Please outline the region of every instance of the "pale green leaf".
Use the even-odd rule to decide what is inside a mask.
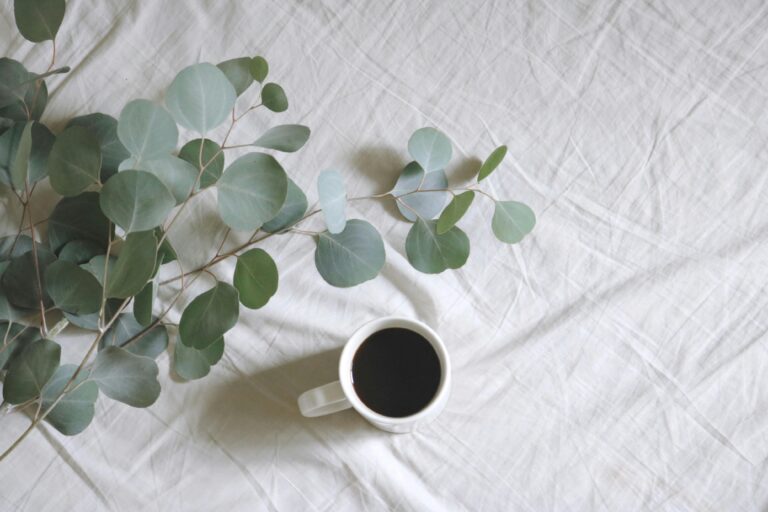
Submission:
[[[102,338],[100,349],[110,346],[120,347],[134,354],[155,359],[167,348],[169,339],[168,331],[165,325],[159,323],[153,326],[144,326],[138,323],[131,314],[121,314]]]
[[[216,65],[223,72],[234,88],[237,96],[239,96],[250,87],[254,80],[251,71],[252,59],[247,57],[244,57],[227,60]]]
[[[522,203],[513,201],[497,201],[492,220],[492,229],[497,238],[503,242],[511,244],[520,242],[527,234],[531,232],[536,222],[535,214],[528,206]]]
[[[211,366],[215,365],[222,357],[224,350],[224,338],[220,337],[215,342],[205,349],[200,350],[189,347],[180,342],[176,343],[174,347],[173,368],[177,375],[186,380],[195,380],[206,376],[210,372]]]
[[[427,220],[432,219],[440,213],[449,195],[447,191],[448,185],[447,178],[443,170],[434,171],[426,174],[417,162],[411,162],[405,167],[392,192],[393,197],[400,198],[397,202],[398,211],[408,220],[414,222],[419,218]]]
[[[86,381],[88,374],[82,370],[69,386],[68,390],[53,408],[49,410],[70,381],[77,370],[78,366],[74,364],[67,364],[59,367],[44,387],[42,391],[42,412],[47,413],[45,420],[64,435],[75,435],[83,431],[92,421],[94,414],[94,406],[98,396],[98,387],[95,382]]]
[[[141,162],[161,158],[168,155],[175,149],[178,137],[178,129],[171,115],[164,109],[147,100],[138,99],[130,102],[123,108],[118,120],[117,133],[119,140],[137,162]]]
[[[76,314],[87,314],[97,312],[100,308],[102,296],[102,288],[97,279],[86,270],[73,263],[59,260],[52,263],[47,267],[45,274],[46,289],[56,307],[64,311]]]
[[[215,184],[221,176],[223,172],[225,163],[225,156],[219,145],[213,141],[208,139],[196,139],[189,142],[183,146],[178,156],[182,159],[192,164],[198,173],[202,170],[199,186],[202,189],[206,188]]]
[[[39,396],[43,388],[56,370],[59,364],[61,353],[61,347],[53,341],[42,339],[29,344],[14,358],[10,365],[3,384],[3,399],[12,404],[20,404]]]
[[[134,407],[147,407],[153,404],[158,397],[161,389],[158,379],[158,366],[151,358],[136,355],[118,347],[110,346],[100,351],[96,358],[89,378],[97,384],[99,388],[106,396]]]
[[[339,234],[324,232],[318,236],[315,257],[315,263],[318,270],[325,281],[334,286],[341,287],[351,287],[372,279],[377,276],[385,262],[385,251],[383,242],[380,235],[372,225],[365,221],[356,219],[347,220],[345,229]]]
[[[451,158],[452,152],[452,146],[450,140],[442,133],[436,129],[427,127],[415,131],[409,140],[408,147],[410,153],[414,160],[418,162],[426,173],[438,170],[445,169]]]
[[[280,125],[269,129],[256,140],[253,144],[254,146],[286,152],[295,152],[302,148],[309,138],[310,134],[310,130],[307,126],[291,124],[292,125]]]
[[[193,190],[197,179],[198,171],[195,166],[183,159],[172,156],[168,156],[161,159],[149,161],[142,165],[142,170],[146,170],[158,177],[173,195],[177,204],[181,203],[188,198],[190,194]]]
[[[268,222],[263,225],[261,229],[266,232],[271,233],[278,232],[294,224],[303,217],[307,210],[308,204],[306,196],[300,188],[289,178],[288,183],[286,198],[280,210],[276,216]]]
[[[338,234],[344,230],[346,223],[346,207],[347,199],[346,192],[342,176],[337,170],[327,170],[320,173],[317,184],[320,205],[324,216],[328,231],[333,234]]]
[[[234,106],[236,99],[235,89],[226,76],[220,69],[210,63],[201,63],[186,67],[174,78],[166,94],[166,105],[173,116],[180,125],[203,134],[216,127],[227,118]]]
[[[154,272],[157,250],[157,241],[153,231],[142,231],[128,234],[113,269],[109,270],[106,288],[107,296],[111,298],[126,298],[139,293],[150,278]]]
[[[75,126],[80,126],[89,129],[98,142],[100,147],[102,159],[100,177],[102,182],[106,182],[110,177],[118,171],[119,164],[124,160],[130,157],[130,154],[118,137],[117,131],[118,123],[116,119],[111,116],[101,113],[94,113],[70,119],[66,127]]]
[[[105,215],[113,222],[128,232],[142,231],[149,230],[161,225],[174,207],[176,202],[172,194],[159,178],[148,172],[144,171],[129,170],[120,172],[109,179],[102,189],[100,197],[100,206]]]

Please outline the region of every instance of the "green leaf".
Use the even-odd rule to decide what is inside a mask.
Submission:
[[[32,148],[32,122],[27,122],[24,127],[10,171],[11,183],[18,190],[24,190],[27,180],[29,169],[29,161]]]
[[[245,57],[227,60],[216,65],[223,72],[234,88],[237,96],[239,96],[250,87],[254,80],[251,74],[251,58]]]
[[[179,327],[180,341],[189,347],[203,349],[211,345],[236,324],[239,314],[238,293],[235,288],[225,283],[218,282],[215,286],[192,300],[182,314]]]
[[[102,159],[100,175],[101,182],[105,182],[118,171],[119,164],[124,160],[130,157],[130,154],[118,137],[117,132],[118,123],[116,119],[111,116],[100,113],[94,113],[88,115],[80,116],[72,119],[68,122],[67,127],[74,126],[80,126],[89,129],[91,133],[99,143]]]
[[[470,250],[469,240],[465,233],[457,227],[453,227],[444,234],[438,234],[436,229],[437,221],[426,221],[419,219],[411,228],[406,239],[406,251],[408,259],[412,266],[422,272],[430,274],[440,273],[449,268],[454,269],[461,267],[467,260]]]
[[[120,172],[108,180],[102,189],[100,197],[100,206],[106,216],[128,233],[132,232],[149,230],[161,225],[176,204],[174,197],[161,180],[149,172],[143,171],[129,170]]]
[[[21,63],[8,59],[0,59],[0,61],[6,61],[16,69],[10,70],[13,75],[8,82],[0,83],[0,105],[5,104],[2,100],[4,86],[6,91],[12,91],[9,95],[8,100],[3,107],[0,107],[0,117],[7,118],[24,123],[29,120],[39,121],[47,105],[48,97],[48,90],[44,80],[39,80],[39,87],[36,86],[39,75],[28,73]],[[0,66],[0,82],[7,77]],[[12,77],[18,77],[17,81]]]
[[[287,175],[280,165],[272,156],[261,153],[251,153],[241,157],[231,164],[217,184],[219,213],[225,224],[235,230],[248,231],[257,229],[264,223],[270,220],[278,213],[284,202],[287,194]]]
[[[450,230],[464,215],[468,210],[474,199],[475,195],[473,191],[467,191],[455,196],[442,213],[438,220],[436,229],[438,234],[443,234]]]
[[[107,296],[111,298],[127,298],[140,292],[151,277],[154,271],[157,251],[157,241],[153,231],[143,231],[128,234],[126,238],[114,267],[109,273],[106,286]]]
[[[221,176],[224,170],[225,160],[224,154],[219,145],[213,141],[208,139],[196,139],[185,144],[179,153],[180,158],[192,164],[198,173],[203,169],[203,173],[200,179],[199,187],[203,189],[215,184]],[[202,154],[200,148],[202,143]]]
[[[211,366],[215,365],[222,357],[224,350],[224,338],[220,337],[215,342],[205,349],[199,350],[194,348],[188,347],[182,343],[176,343],[174,347],[173,369],[178,376],[186,380],[195,380],[206,376],[210,372]]]
[[[491,174],[500,164],[504,158],[507,152],[507,146],[503,145],[494,150],[483,163],[479,170],[477,181],[480,182]]]
[[[16,321],[22,317],[23,313],[21,312],[11,304],[6,296],[5,291],[0,287],[0,320],[5,321]],[[2,262],[0,265],[0,276],[4,273],[5,269],[9,264],[9,262]],[[0,340],[2,340],[5,331],[0,331]],[[2,344],[0,341],[0,350],[2,350]]]
[[[261,93],[261,100],[263,105],[273,112],[282,112],[288,109],[288,100],[282,87],[274,83],[268,83],[263,86]]]
[[[134,407],[147,407],[153,404],[158,397],[161,389],[158,379],[158,367],[154,360],[148,357],[138,356],[118,347],[110,346],[99,352],[90,375],[90,380],[94,381],[105,395],[113,399]]]
[[[294,152],[300,149],[307,141],[310,135],[310,130],[307,126],[291,124],[292,125],[281,125],[271,128],[257,139],[253,144],[254,146],[286,152]]]
[[[164,109],[147,100],[139,99],[130,102],[124,107],[119,117],[117,129],[117,134],[120,141],[137,162],[152,160],[167,156],[175,149],[178,137],[178,129],[171,115]]]
[[[175,77],[168,89],[166,96],[166,105],[173,116],[181,126],[204,134],[221,124],[228,116],[233,108],[236,100],[236,94],[235,89],[223,72],[214,65],[207,63],[201,63],[186,67]]]
[[[98,323],[99,317],[98,313],[83,315],[77,315],[65,312],[64,315],[71,324],[86,330],[97,331],[99,327]],[[108,322],[115,316],[123,301],[119,299],[108,299],[105,308],[105,321]]]
[[[142,290],[135,296],[134,301],[133,314],[136,321],[143,326],[148,326],[152,321],[152,311],[154,302],[157,292],[157,284],[154,279],[146,284]]]
[[[12,404],[19,404],[39,396],[43,388],[56,370],[59,364],[61,353],[61,347],[52,341],[44,339],[28,344],[21,353],[13,359],[5,378],[3,388],[3,399]]]
[[[88,262],[94,257],[100,255],[105,254],[106,248],[98,243],[88,240],[74,240],[65,244],[61,249],[58,256],[59,260],[71,262],[79,265]]]
[[[22,104],[22,109],[27,110],[24,106],[26,97],[30,90],[34,90],[34,78],[25,68],[20,62],[4,57],[0,59],[0,108],[11,106],[15,104]],[[25,115],[22,120],[26,120],[27,116]]]
[[[46,270],[45,277],[46,289],[56,307],[64,311],[76,314],[84,314],[95,313],[100,309],[102,294],[102,288],[97,279],[88,272],[73,263],[59,260],[50,264]]]
[[[94,406],[98,396],[98,386],[93,382],[86,382],[87,372],[81,371],[70,386],[69,390],[47,414],[45,420],[64,435],[75,435],[83,431],[92,421],[94,414]],[[44,387],[42,391],[42,411],[44,412],[51,408],[79,366],[72,364],[67,364],[59,367]]]
[[[256,248],[248,251],[238,257],[233,279],[233,283],[239,294],[240,302],[249,309],[256,309],[263,307],[276,292],[278,287],[278,271],[275,262],[264,250]]]
[[[31,343],[39,339],[39,330],[36,328],[15,323],[4,322],[0,322],[0,334],[4,339],[7,333],[8,344],[4,345],[0,342],[0,371],[6,369],[15,358]]]
[[[106,255],[96,255],[88,263],[79,265],[93,275],[103,287],[103,282],[105,271],[105,265],[107,260]],[[113,274],[117,259],[114,255],[109,255],[109,269],[108,276]]]
[[[177,260],[177,255],[174,248],[172,246],[167,237],[163,239],[163,232],[161,228],[156,228],[155,235],[158,240],[163,240],[158,249],[157,258],[161,265]]]
[[[437,191],[427,192],[414,192],[418,190],[428,190],[447,189],[448,185],[447,178],[443,170],[434,171],[426,174],[417,162],[411,162],[405,167],[392,192],[393,196],[400,199],[397,203],[398,210],[408,221],[415,222],[419,217],[426,220],[431,220],[441,212],[448,196],[448,192]]]
[[[315,257],[315,263],[318,270],[325,281],[334,286],[341,287],[351,287],[372,279],[377,276],[385,262],[385,254],[384,245],[380,235],[372,225],[365,221],[356,219],[347,221],[345,229],[339,234],[324,232],[318,236]]]
[[[120,347],[134,354],[155,359],[167,348],[169,339],[168,331],[165,325],[161,324],[150,327],[139,324],[131,314],[121,314],[105,334],[100,345],[100,350],[110,346]]]
[[[344,230],[346,223],[346,204],[347,196],[342,176],[337,170],[327,170],[320,173],[317,184],[320,205],[323,212],[328,231],[333,234],[338,234]]]
[[[250,72],[253,79],[261,83],[265,80],[268,74],[269,67],[267,62],[264,58],[260,56],[256,56],[251,59]]]
[[[77,195],[94,183],[100,183],[101,155],[98,141],[92,134],[90,130],[80,126],[73,126],[66,129],[59,135],[54,143],[48,158],[48,174],[53,188],[62,195],[67,196]]]
[[[32,239],[26,235],[11,235],[0,238],[0,262],[10,260],[32,250]]]
[[[303,217],[307,210],[308,204],[306,196],[300,188],[288,177],[288,182],[286,198],[280,210],[276,216],[268,222],[263,225],[261,229],[266,232],[271,233],[278,232],[294,224]]]
[[[193,190],[197,179],[198,171],[195,166],[183,159],[172,156],[168,156],[161,159],[147,162],[143,164],[142,168],[158,177],[173,195],[177,204],[181,203],[188,198],[190,194]]]
[[[32,123],[31,134],[31,151],[28,158],[28,171],[27,182],[32,183],[37,182],[47,176],[47,162],[55,137],[48,128],[39,123]],[[18,150],[26,125],[25,123],[18,123],[0,136],[0,182],[11,185],[11,172],[19,155]],[[21,189],[23,189],[23,183],[21,183]]]
[[[409,140],[408,145],[408,150],[414,160],[416,160],[427,173],[438,170],[445,169],[451,158],[452,152],[452,146],[450,140],[442,133],[436,129],[427,127],[415,131]]]
[[[99,203],[99,194],[95,192],[85,192],[73,197],[66,197],[60,200],[51,213],[48,223],[48,237],[49,245],[54,252],[59,252],[65,245],[74,240],[89,241],[103,248],[105,252],[109,239],[111,227],[108,220],[101,210]]]
[[[513,244],[521,241],[527,234],[531,232],[536,222],[535,214],[528,206],[522,203],[513,201],[497,201],[492,220],[492,229],[497,238],[501,241],[506,243]]]
[[[22,36],[32,42],[38,43],[43,41],[55,39],[57,33],[63,19],[65,8],[65,0],[14,0],[14,12],[17,26]]]
[[[21,308],[40,310],[40,288],[42,289],[42,300],[46,307],[51,306],[51,300],[46,292],[45,271],[50,264],[55,260],[55,256],[46,248],[38,243],[37,248],[37,259],[35,260],[33,251],[27,252],[18,257],[11,260],[10,264],[2,276],[2,287],[9,301],[14,305]],[[35,261],[37,261],[40,273],[41,286],[39,287],[35,267]]]

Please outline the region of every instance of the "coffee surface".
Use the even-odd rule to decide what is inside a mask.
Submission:
[[[377,332],[368,337],[357,350],[353,359],[352,372],[353,385],[358,396],[371,410],[383,415],[393,417],[403,417],[412,415],[425,408],[436,394],[441,378],[441,370],[439,358],[429,341],[419,334],[404,328],[389,328]]]

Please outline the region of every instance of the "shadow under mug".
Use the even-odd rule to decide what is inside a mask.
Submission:
[[[310,417],[317,417],[352,408],[377,428],[394,433],[403,433],[412,431],[417,425],[425,423],[437,417],[446,404],[450,390],[451,376],[450,362],[447,351],[438,334],[427,325],[412,319],[396,317],[385,317],[366,323],[353,334],[344,346],[339,363],[339,380],[304,392],[298,399],[298,406],[303,416]],[[374,333],[389,328],[404,328],[419,334],[430,343],[438,357],[441,371],[440,380],[436,393],[430,402],[415,414],[403,417],[393,417],[380,414],[366,406],[357,394],[353,385],[352,372],[353,359],[359,347]]]

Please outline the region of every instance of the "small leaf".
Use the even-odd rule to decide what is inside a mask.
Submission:
[[[266,232],[273,233],[280,231],[294,224],[303,217],[307,210],[308,204],[306,196],[300,188],[288,177],[288,184],[285,202],[276,216],[268,222],[263,225],[261,229]]]
[[[64,16],[65,8],[65,0],[14,0],[14,12],[17,26],[22,36],[29,41],[37,43],[55,38]]]
[[[254,78],[251,74],[251,68],[252,60],[246,57],[227,60],[216,65],[223,72],[234,88],[237,96],[240,96],[244,91],[248,89],[253,82]]]
[[[76,314],[87,314],[97,312],[100,308],[102,296],[102,288],[97,279],[88,272],[73,263],[59,260],[50,264],[46,270],[45,277],[46,289],[56,307],[64,311]]]
[[[58,257],[60,261],[66,261],[78,264],[86,263],[96,256],[105,254],[106,248],[90,240],[72,240],[64,245],[59,253]]]
[[[263,105],[273,112],[282,112],[288,109],[288,100],[282,87],[274,83],[268,83],[263,86],[261,93],[261,100]]]
[[[365,221],[356,219],[348,220],[344,231],[338,234],[326,232],[320,234],[317,239],[317,246],[315,254],[315,263],[318,270],[325,281],[334,286],[341,287],[351,287],[372,279],[377,276],[385,262],[385,254],[384,245],[380,235],[372,225]]]
[[[307,141],[310,135],[310,130],[307,126],[295,125],[282,125],[271,128],[257,139],[253,144],[254,146],[286,152],[294,152],[300,149]]]
[[[477,181],[480,182],[491,174],[500,164],[504,158],[507,152],[507,146],[503,145],[494,150],[488,157],[482,165],[478,173]]]
[[[220,69],[210,63],[201,63],[186,67],[174,78],[166,94],[166,105],[173,116],[180,125],[204,134],[221,124],[227,117],[234,106],[236,99],[235,89],[226,76]]]
[[[87,378],[87,372],[81,371],[70,386],[69,390],[59,401],[54,408],[47,413],[45,420],[64,435],[75,435],[83,431],[92,421],[94,414],[94,406],[98,396],[98,386],[93,382],[85,382]],[[44,387],[42,391],[42,411],[46,412],[57,399],[78,368],[76,364],[67,364],[59,367]]]
[[[161,389],[157,378],[158,374],[157,364],[150,358],[135,355],[121,348],[110,346],[99,352],[90,375],[90,380],[94,381],[105,395],[113,399],[134,407],[147,407],[153,404],[158,397]]]
[[[278,287],[278,271],[275,262],[264,250],[256,248],[248,251],[238,257],[233,279],[233,283],[239,294],[240,303],[251,309],[257,309],[263,307],[276,292]]]
[[[343,179],[340,173],[335,170],[327,170],[320,173],[317,184],[320,204],[328,230],[331,234],[338,234],[344,230],[346,223],[346,202],[347,198]]]
[[[66,312],[63,312],[68,321],[72,324],[83,329],[94,331],[99,330],[99,313],[96,313],[84,315],[77,315]],[[112,319],[119,309],[123,301],[119,299],[107,299],[105,307],[105,321],[108,322]]]
[[[241,157],[231,164],[217,184],[219,214],[226,225],[235,230],[248,231],[258,229],[263,223],[272,219],[279,211],[285,200],[287,193],[287,176],[281,166],[272,156],[261,153],[251,153]]]
[[[195,139],[184,145],[178,156],[182,159],[192,164],[198,173],[204,169],[200,179],[199,187],[203,189],[215,184],[221,176],[224,170],[225,160],[224,154],[219,145],[213,141],[208,139]],[[202,143],[202,154],[200,149]]]
[[[32,122],[27,122],[24,127],[15,155],[13,164],[10,171],[11,181],[12,185],[18,190],[24,190],[29,170],[29,161],[32,148]]]
[[[173,195],[177,204],[181,203],[188,198],[190,194],[193,190],[197,179],[198,171],[195,166],[183,159],[172,156],[168,156],[161,159],[149,161],[142,165],[142,170],[146,170],[158,177]]]
[[[114,267],[109,270],[106,289],[108,298],[126,298],[139,293],[151,277],[155,267],[157,248],[157,241],[152,231],[143,231],[129,234],[126,238]]]
[[[54,252],[58,252],[68,243],[75,240],[83,240],[92,242],[106,250],[110,234],[110,225],[108,220],[101,210],[99,203],[99,194],[95,192],[85,192],[76,196],[63,198],[56,205],[49,218],[48,225],[48,235],[49,245]]]
[[[100,197],[100,206],[106,216],[128,233],[132,232],[149,230],[161,225],[176,204],[174,197],[164,184],[154,175],[145,171],[128,170],[120,172],[108,180],[102,189]]]
[[[152,321],[152,311],[154,302],[157,292],[157,284],[154,279],[146,284],[142,290],[135,296],[134,301],[133,313],[136,321],[141,325],[147,327]]]
[[[448,192],[438,190],[447,190],[448,185],[447,178],[443,170],[434,171],[426,174],[417,162],[411,162],[405,167],[392,192],[393,196],[400,199],[397,203],[398,210],[408,221],[415,222],[419,217],[426,220],[431,220],[441,212],[448,196]],[[418,190],[427,190],[427,192],[415,192]]]
[[[121,314],[105,334],[100,345],[100,350],[110,346],[120,347],[134,354],[155,359],[167,348],[169,339],[168,331],[165,325],[159,324],[153,327],[141,326],[131,314]]]
[[[55,260],[55,256],[43,246],[38,244],[36,252],[38,257],[35,261],[33,250],[11,260],[10,264],[2,276],[2,287],[8,300],[14,305],[21,308],[40,310],[40,292],[42,288],[42,301],[46,307],[51,306],[51,300],[46,292],[45,271],[50,264]],[[36,260],[39,269],[41,282],[39,287],[35,265]]]
[[[188,347],[182,343],[176,343],[174,349],[173,368],[177,375],[186,380],[195,380],[206,376],[210,371],[211,366],[215,365],[222,357],[224,350],[224,338],[220,337],[215,342],[205,349],[199,350],[194,348]]]
[[[452,152],[452,146],[450,140],[442,133],[436,129],[427,127],[415,131],[409,140],[408,144],[408,148],[411,155],[421,166],[427,173],[438,170],[445,169],[451,158]]]
[[[4,400],[12,404],[19,404],[39,396],[43,388],[56,370],[59,364],[61,352],[60,346],[52,341],[43,339],[29,344],[13,361],[4,380],[3,391]]]
[[[239,316],[238,292],[233,286],[218,281],[215,286],[192,300],[182,314],[179,327],[180,341],[189,347],[200,349],[208,348],[235,325]]]
[[[461,267],[467,260],[470,250],[469,240],[465,233],[457,227],[453,227],[444,234],[438,234],[436,228],[437,222],[419,219],[411,228],[406,239],[406,251],[408,259],[412,266],[422,272],[430,274],[440,273],[449,268],[454,269]]]
[[[254,80],[255,80],[261,83],[265,80],[268,74],[269,67],[267,62],[264,58],[260,56],[256,56],[251,59],[250,72]]]
[[[117,134],[120,141],[137,162],[152,160],[167,156],[175,149],[178,137],[178,129],[171,115],[164,109],[147,100],[138,99],[130,102],[124,107],[119,117],[117,129]]]
[[[48,174],[53,188],[63,196],[73,196],[82,192],[91,185],[100,181],[101,157],[99,143],[89,130],[80,126],[73,126],[64,130],[57,138],[52,147],[48,160]]]
[[[32,239],[26,235],[11,235],[0,238],[0,262],[10,260],[32,250]]]
[[[436,228],[437,234],[442,235],[451,229],[464,215],[468,210],[474,199],[474,191],[467,191],[455,196],[439,217]]]
[[[72,119],[68,122],[67,127],[74,126],[80,126],[88,129],[98,142],[100,149],[102,158],[100,176],[101,181],[104,182],[117,172],[119,164],[124,160],[130,157],[130,154],[118,137],[117,131],[118,123],[116,119],[111,116],[100,113],[94,113],[88,115],[80,116]]]
[[[531,232],[536,222],[535,214],[528,206],[522,203],[513,201],[497,201],[492,220],[492,229],[497,238],[501,241],[507,243],[512,244],[520,242],[527,234]]]

